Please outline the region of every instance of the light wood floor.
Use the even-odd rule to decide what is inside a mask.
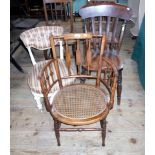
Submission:
[[[55,135],[53,129],[53,121],[50,115],[43,108],[43,112],[41,112],[36,108],[36,104],[30,91],[27,84],[27,75],[31,72],[32,66],[28,53],[21,47],[15,54],[14,56],[17,61],[24,69],[25,73],[21,73],[10,63],[10,84],[11,94],[10,98],[11,112],[11,122],[10,126],[11,134],[11,155],[144,155],[144,139],[145,119],[144,121],[145,109],[144,100],[145,94],[143,89],[140,83],[139,78],[137,72],[137,64],[131,58],[132,51],[133,47],[135,41],[132,40],[128,31],[130,27],[128,27],[120,54],[123,62],[124,62],[123,81],[122,103],[120,107],[115,104],[114,109],[110,111],[107,120],[108,121],[107,128],[106,146],[104,147],[101,146],[101,136],[100,132],[61,132],[61,145],[59,148],[57,145]],[[76,32],[82,32],[82,26],[80,21],[76,21],[74,27]],[[35,53],[35,55],[38,60],[43,59],[43,55],[40,51],[40,53]],[[11,32],[12,37],[15,37],[15,35],[19,34],[19,29]],[[69,31],[67,23],[65,26],[65,32]],[[94,126],[99,126],[99,124],[95,124]],[[39,25],[44,24],[42,21]],[[133,24],[129,24],[130,26]]]

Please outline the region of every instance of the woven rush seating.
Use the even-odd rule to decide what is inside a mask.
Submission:
[[[81,85],[73,85],[66,87],[65,87],[58,92],[54,98],[53,102],[53,106],[52,111],[53,115],[57,118],[58,117],[60,121],[67,124],[68,120],[69,121],[73,122],[70,124],[75,125],[82,125],[85,121],[85,124],[89,124],[97,121],[96,120],[95,117],[99,115],[102,115],[105,111],[109,100],[109,96],[99,89],[96,88],[91,85],[85,85],[79,84]],[[95,118],[93,119],[89,119],[91,118]]]

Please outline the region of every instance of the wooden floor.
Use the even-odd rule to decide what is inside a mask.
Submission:
[[[32,66],[28,53],[21,47],[15,54],[14,56],[17,61],[24,69],[25,73],[20,72],[10,63],[10,84],[11,94],[10,98],[11,110],[11,155],[144,155],[144,138],[145,122],[144,117],[145,113],[144,96],[144,91],[139,81],[139,78],[137,72],[137,64],[131,58],[132,51],[133,47],[135,41],[132,40],[129,33],[129,29],[132,24],[129,24],[124,40],[123,45],[121,51],[121,58],[124,63],[123,80],[122,104],[119,108],[115,103],[114,109],[110,111],[107,120],[107,129],[106,146],[104,147],[101,146],[101,132],[61,132],[61,145],[59,148],[57,145],[55,135],[53,129],[53,121],[50,115],[43,108],[43,112],[41,112],[36,108],[36,104],[30,91],[27,84],[27,75],[31,72]],[[82,24],[77,20],[74,25],[75,32],[82,32]],[[43,55],[40,51],[40,53],[35,53],[35,55],[38,60],[43,59]],[[12,31],[11,36],[12,38],[19,34],[19,30],[15,30],[17,31]],[[67,24],[65,26],[65,32],[67,32],[69,28]],[[39,22],[39,26],[43,24],[43,22]],[[96,124],[92,126],[99,126],[99,124]]]

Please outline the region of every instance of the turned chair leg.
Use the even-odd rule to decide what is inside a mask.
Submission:
[[[54,121],[54,126],[55,134],[57,141],[57,145],[60,146],[60,132],[59,131],[61,124],[59,121],[55,120]]]
[[[106,132],[106,119],[104,119],[100,121],[100,123],[102,130],[102,146],[105,146],[105,142]]]
[[[117,88],[117,105],[120,105],[121,101],[122,85],[122,73],[123,69],[119,70],[118,71],[118,75]]]

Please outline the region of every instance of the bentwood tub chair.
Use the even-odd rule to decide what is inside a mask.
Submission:
[[[65,45],[66,65],[68,73],[68,76],[64,77],[61,76],[57,56],[55,50],[54,39],[52,35],[51,40],[52,51],[54,56],[54,60],[52,60],[46,64],[42,71],[40,76],[40,80],[42,91],[44,95],[44,101],[46,109],[51,115],[54,121],[54,128],[58,146],[60,146],[60,135],[59,131],[101,131],[102,135],[102,146],[106,145],[105,144],[106,128],[106,118],[110,110],[113,106],[117,77],[117,71],[114,65],[109,61],[102,57],[104,51],[105,45],[105,37],[100,37],[101,41],[101,50],[98,63],[98,68],[97,73],[93,75],[88,73],[91,66],[91,55],[92,53],[90,48],[93,35],[89,33],[88,34],[84,33],[78,33],[73,34],[65,34],[63,38]],[[71,40],[75,40],[77,45],[76,48],[76,57],[75,61],[72,61],[71,56],[71,52],[68,45]],[[52,101],[49,100],[48,95],[52,88],[54,87],[55,83],[59,85],[60,90],[57,92]],[[76,78],[76,82],[64,87],[62,83],[64,79],[69,79],[71,78]],[[102,128],[84,128],[80,126],[96,123],[100,122]],[[76,74],[71,72],[72,63],[77,65],[78,70]],[[82,44],[86,44],[85,56],[83,60],[83,55],[80,47]],[[81,68],[84,65],[88,70],[87,74],[82,74]],[[70,125],[75,127],[72,128],[62,128],[60,124],[65,124]],[[87,78],[87,83],[83,84],[80,83],[80,78]],[[54,78],[53,75],[54,75],[53,70],[56,70],[57,78]],[[104,72],[101,73],[101,69],[104,64]],[[78,125],[79,127],[74,128]]]

